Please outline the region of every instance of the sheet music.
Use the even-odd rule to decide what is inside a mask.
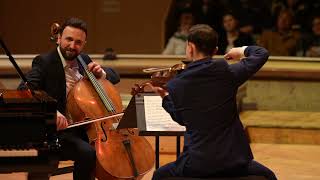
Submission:
[[[159,96],[144,96],[145,120],[146,118],[146,130],[149,131],[185,131],[185,127],[180,125],[174,121],[172,119],[170,115],[163,109],[162,104],[162,98]]]

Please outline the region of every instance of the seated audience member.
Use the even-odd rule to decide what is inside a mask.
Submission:
[[[270,11],[270,1],[268,0],[259,0],[261,1],[253,0],[224,0],[228,2],[229,3],[225,6],[228,6],[230,10],[234,13],[239,21],[239,28],[241,32],[255,36],[259,34],[261,34],[262,29],[266,28],[271,26]]]
[[[169,55],[184,55],[185,53],[186,42],[190,27],[193,25],[194,20],[193,15],[191,12],[191,11],[186,10],[181,13],[179,21],[179,25],[178,29],[174,34],[169,40],[166,46],[166,47],[162,53],[162,54]]]
[[[103,60],[113,60],[117,59],[117,56],[114,50],[112,49],[114,48],[106,48],[105,51],[103,58]]]
[[[301,52],[303,56],[316,57],[320,57],[320,15],[316,16],[312,19],[312,29],[311,27],[312,32],[305,35],[302,40],[302,52]]]
[[[239,47],[247,45],[254,45],[255,43],[253,39],[250,35],[240,32],[238,24],[239,24],[238,21],[235,16],[231,13],[226,13],[223,17],[223,23],[224,33],[223,31],[220,37],[219,35],[219,41],[218,54],[224,54],[234,47]]]
[[[313,1],[295,0],[273,0],[271,4],[271,10],[272,20],[276,20],[278,13],[286,9],[291,11],[293,16],[294,21],[292,25],[294,29],[295,28],[297,29],[304,30],[308,26],[307,23],[306,19],[310,17],[311,13],[314,9],[314,7],[317,3]]]
[[[195,0],[193,1],[192,2],[192,7],[195,19],[195,24],[208,24],[218,32],[220,33],[222,31],[222,27],[221,20],[225,10],[225,6],[226,8],[228,6],[224,4],[222,0]]]
[[[279,13],[277,20],[276,28],[273,30],[264,30],[258,42],[259,45],[268,49],[271,55],[278,56],[295,56],[298,48],[298,43],[300,40],[300,32],[292,30],[292,26],[293,18],[291,11],[287,10],[284,10]]]

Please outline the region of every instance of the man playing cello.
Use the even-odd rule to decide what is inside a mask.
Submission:
[[[74,160],[74,166],[73,179],[78,180],[91,180],[95,178],[94,173],[96,162],[96,154],[95,150],[88,142],[88,138],[85,130],[83,127],[79,127],[66,130],[65,129],[68,125],[68,121],[66,115],[67,94],[77,81],[83,77],[84,70],[78,63],[76,58],[79,54],[88,65],[88,69],[94,74],[97,79],[101,78],[105,78],[114,83],[119,82],[119,76],[110,68],[103,69],[100,65],[92,61],[88,55],[81,53],[86,43],[87,35],[87,25],[83,20],[76,18],[68,18],[62,25],[58,37],[57,43],[58,47],[49,53],[40,55],[34,58],[31,71],[26,75],[29,85],[34,89],[43,90],[49,95],[57,100],[57,119],[56,124],[59,131],[59,135],[61,146],[61,158],[67,160]],[[24,84],[20,84],[19,89],[22,89],[26,88]]]

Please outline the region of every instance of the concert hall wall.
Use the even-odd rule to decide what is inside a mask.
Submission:
[[[67,17],[73,16],[81,18],[88,23],[88,41],[85,51],[89,53],[103,53],[105,49],[111,47],[118,53],[125,54],[129,53],[160,54],[164,46],[165,20],[172,0],[151,1],[149,0],[87,0],[58,0],[54,1],[32,0],[0,0],[0,34],[8,45],[13,54],[30,54],[46,52],[49,48],[54,47],[54,43],[49,43],[50,31],[50,27],[53,22],[61,22]]]

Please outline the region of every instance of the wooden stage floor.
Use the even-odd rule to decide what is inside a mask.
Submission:
[[[250,145],[254,153],[255,159],[265,165],[272,169],[276,174],[279,180],[316,180],[320,179],[320,145],[308,145],[286,144],[265,144],[255,143]],[[26,173],[14,173],[12,174],[0,174],[0,180],[22,180],[26,179]],[[173,161],[175,157],[174,155],[160,155],[160,163],[163,164]],[[68,174],[51,177],[50,180],[72,180],[72,174],[70,173]],[[148,173],[142,180],[150,180],[152,176],[152,172]]]

